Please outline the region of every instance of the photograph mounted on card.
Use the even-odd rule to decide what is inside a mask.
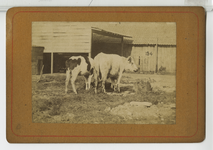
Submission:
[[[12,143],[47,142],[59,143],[70,142],[132,142],[136,143],[157,142],[201,142],[205,136],[205,118],[204,114],[205,110],[205,88],[205,10],[200,7],[99,7],[90,8],[82,7],[49,8],[34,7],[30,8],[22,7],[9,9],[7,15],[7,140]]]

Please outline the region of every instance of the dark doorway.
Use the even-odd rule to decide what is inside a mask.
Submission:
[[[92,53],[91,54],[93,59],[97,54],[99,54],[101,52],[108,54],[116,54],[121,55],[121,44],[117,43],[93,43],[92,49]]]
[[[44,66],[43,71],[44,75],[46,73],[50,73],[51,71],[51,53],[43,53],[43,62]]]
[[[88,53],[53,53],[53,73],[65,73],[66,71],[65,65],[65,61],[69,59],[72,56],[88,56]],[[44,66],[43,73],[51,73],[51,53],[44,53],[44,61],[43,59]]]
[[[53,73],[65,73],[66,71],[65,63],[67,59],[68,60],[71,56],[88,56],[88,53],[54,53],[53,56]]]

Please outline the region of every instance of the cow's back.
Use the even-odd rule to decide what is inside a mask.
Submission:
[[[98,54],[94,59],[95,62],[98,63],[102,63],[107,62],[111,63],[111,64],[116,62],[120,64],[123,59],[122,58],[122,57],[116,54],[106,54],[101,52],[101,53]]]
[[[102,72],[104,72],[102,71],[107,72],[113,75],[119,73],[117,72],[121,69],[123,69],[123,57],[120,56],[115,54],[110,54],[100,53],[94,58],[95,64],[95,68],[100,71]],[[102,68],[101,69],[101,70],[98,69]]]

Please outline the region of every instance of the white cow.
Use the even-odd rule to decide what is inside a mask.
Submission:
[[[74,93],[77,94],[77,92],[75,86],[75,81],[77,77],[79,74],[84,76],[86,84],[86,90],[90,89],[91,79],[93,75],[94,64],[94,60],[92,58],[85,56],[72,56],[65,62],[66,68],[66,73],[65,90],[65,95],[67,92],[67,88],[70,78],[71,74],[72,75],[71,82]]]
[[[135,73],[138,69],[131,56],[130,56],[127,58],[114,54],[110,54],[100,53],[94,58],[95,66],[94,72],[95,84],[95,93],[97,93],[98,78],[99,79],[102,81],[102,88],[104,93],[106,92],[105,87],[105,80],[106,82],[107,78],[110,78],[112,82],[111,87],[114,86],[114,92],[117,87],[118,92],[120,92],[120,86],[119,86],[122,75],[125,70],[135,71]]]

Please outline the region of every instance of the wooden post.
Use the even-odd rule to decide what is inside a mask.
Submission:
[[[51,74],[53,74],[53,52],[51,52]]]
[[[41,70],[40,73],[40,77],[38,81],[36,82],[39,82],[42,76],[43,72],[44,65],[43,65]]]
[[[93,36],[93,32],[91,28],[91,40],[90,47],[90,51],[88,55],[90,57],[91,57],[92,49]]]
[[[157,38],[156,47],[156,74],[158,71],[158,40]]]
[[[138,64],[140,67],[140,55],[139,58]]]
[[[121,56],[123,56],[123,37],[121,37]]]

